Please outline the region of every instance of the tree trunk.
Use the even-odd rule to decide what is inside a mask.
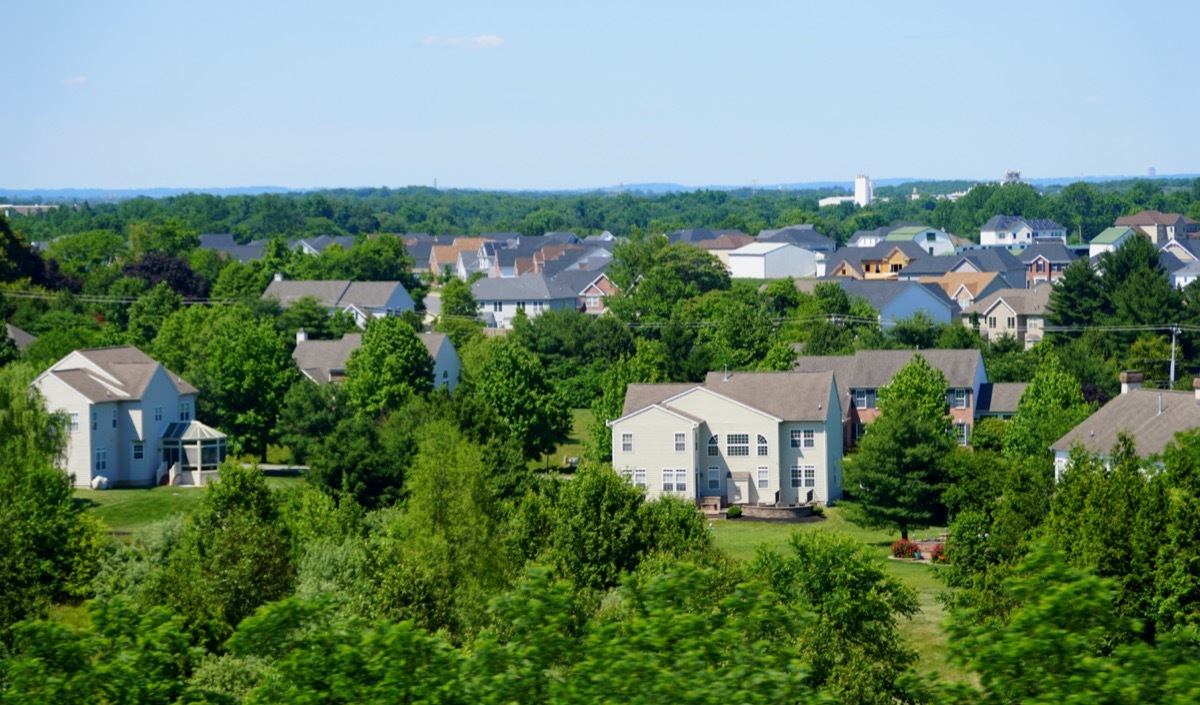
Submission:
[[[901,526],[901,539],[907,541],[909,539],[907,526]]]

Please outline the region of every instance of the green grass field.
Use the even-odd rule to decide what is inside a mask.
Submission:
[[[179,513],[187,514],[195,510],[200,503],[204,490],[196,487],[156,487],[150,488],[96,490],[75,489],[76,502],[80,503],[101,520],[116,534],[129,534],[147,525]],[[287,477],[271,476],[266,478],[268,485],[274,488],[291,487],[304,480],[297,476]]]
[[[560,469],[566,469],[565,458],[582,458],[584,441],[588,435],[588,428],[595,416],[590,409],[574,409],[572,413],[573,418],[571,431],[566,441],[558,446],[555,451],[537,460],[532,461],[527,465],[531,470]]]
[[[894,575],[915,591],[921,611],[910,620],[900,619],[899,627],[908,644],[919,656],[918,670],[923,673],[937,673],[949,680],[964,682],[968,680],[967,674],[945,659],[946,637],[940,626],[946,615],[935,596],[944,589],[933,572],[939,569],[932,565],[888,560],[891,543],[900,537],[887,532],[862,529],[846,521],[841,508],[827,508],[823,519],[800,523],[782,524],[719,520],[712,522],[716,545],[736,559],[747,560],[753,558],[756,548],[762,545],[784,549],[791,531],[836,531],[849,535],[875,552],[887,571]],[[916,539],[936,536],[944,530],[936,528],[914,533],[909,537]]]

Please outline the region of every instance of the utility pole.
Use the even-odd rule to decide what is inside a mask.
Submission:
[[[1176,380],[1176,337],[1180,330],[1177,324],[1171,328],[1172,338],[1170,370],[1170,380],[1172,389]]]

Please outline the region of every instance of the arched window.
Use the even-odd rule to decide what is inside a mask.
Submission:
[[[766,437],[761,434],[757,436],[757,455],[761,457],[768,455],[769,451],[768,443]]]
[[[715,457],[719,455],[719,435],[712,435],[708,441],[707,447],[708,457]]]

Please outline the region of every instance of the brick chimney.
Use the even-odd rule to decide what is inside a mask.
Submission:
[[[1135,370],[1128,370],[1120,372],[1121,393],[1126,394],[1132,390],[1141,388],[1144,380],[1144,375],[1141,371]]]

